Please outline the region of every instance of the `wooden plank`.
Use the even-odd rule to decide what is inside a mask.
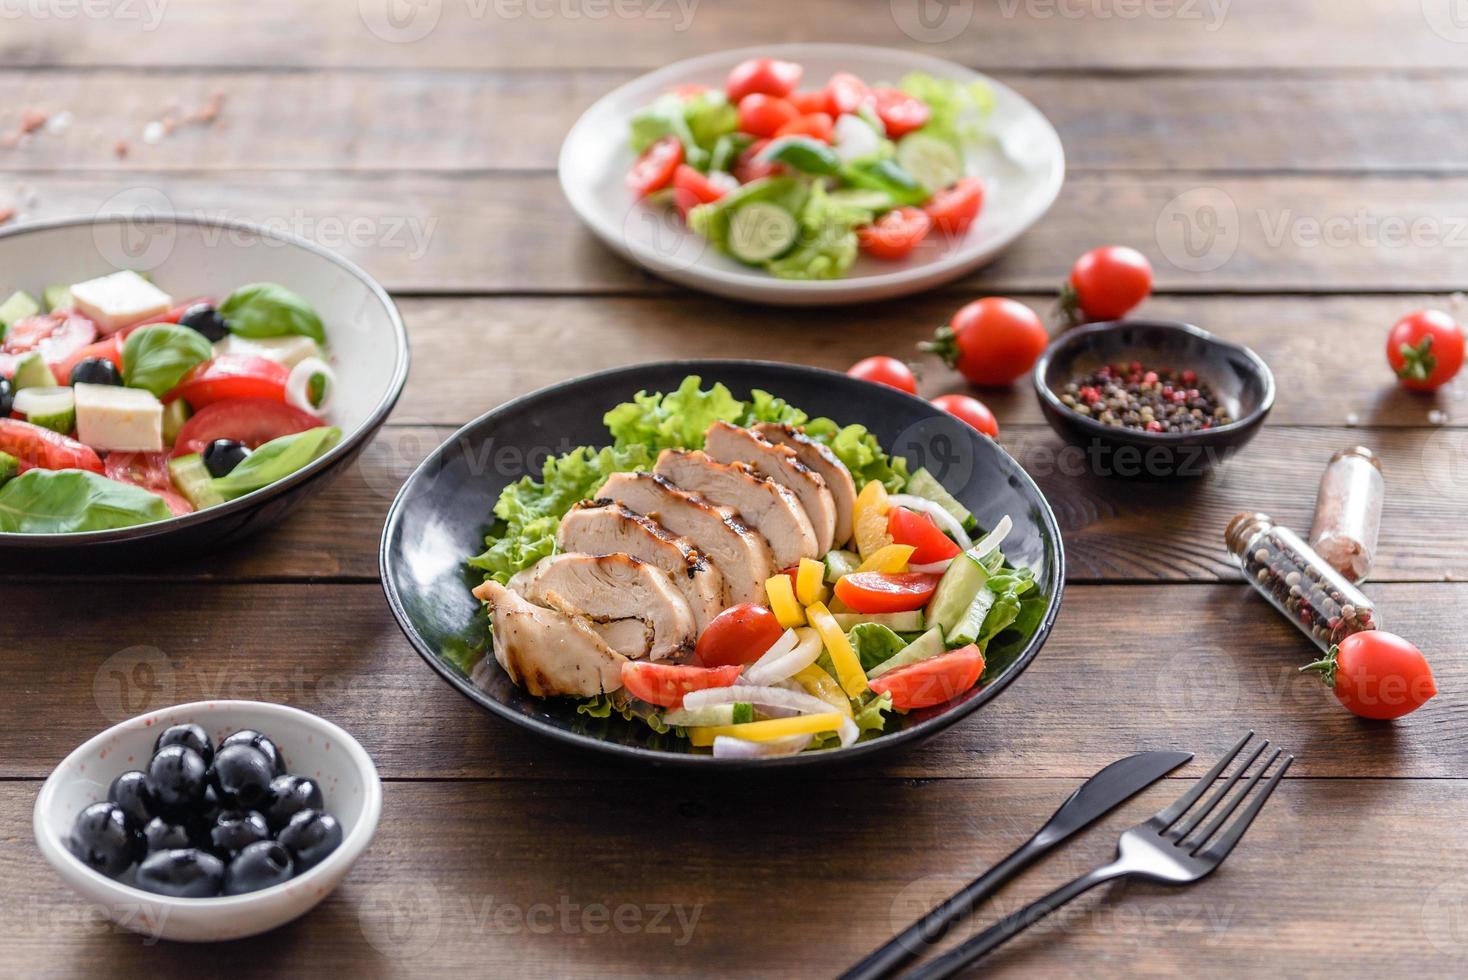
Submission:
[[[482,713],[430,672],[401,637],[377,585],[210,585],[58,582],[8,585],[0,639],[12,698],[8,723],[0,731],[0,777],[41,777],[76,745],[111,722],[165,705],[212,698],[262,699],[297,705],[339,723],[362,741],[386,776],[401,778],[532,777],[551,772],[573,781],[623,775],[599,757],[568,751]],[[1315,679],[1295,672],[1316,650],[1242,583],[1203,585],[1071,586],[1053,637],[1024,677],[972,719],[921,746],[860,770],[916,778],[966,776],[1083,776],[1137,747],[1212,746],[1233,731],[1252,727],[1301,753],[1298,776],[1457,777],[1468,771],[1468,745],[1456,734],[1468,713],[1468,666],[1457,656],[1462,618],[1447,612],[1468,601],[1468,584],[1368,585],[1390,628],[1412,638],[1433,658],[1440,695],[1432,704],[1388,729],[1365,725],[1341,709]],[[57,618],[83,609],[85,627],[59,634]]]
[[[955,286],[960,290],[1052,290],[1075,256],[1102,240],[1135,243],[1153,256],[1159,290],[1194,292],[1450,291],[1468,280],[1468,178],[1304,176],[1234,177],[1078,174],[1071,177],[1052,211],[995,264]],[[316,240],[362,263],[395,291],[446,292],[666,293],[670,288],[610,254],[575,219],[551,174],[385,175],[244,172],[225,174],[148,173],[134,175],[123,188],[113,175],[26,175],[0,191],[0,205],[15,200],[22,220],[100,213],[138,214],[138,208],[253,220]]]
[[[75,7],[46,8],[46,17],[9,16],[0,43],[0,62],[14,66],[89,65],[284,66],[354,65],[432,68],[617,66],[650,69],[690,55],[736,47],[814,40],[895,46],[989,68],[1105,67],[1118,69],[1360,67],[1461,68],[1465,29],[1452,20],[1449,6],[1401,0],[1345,5],[1325,0],[1283,0],[1273,3],[1229,3],[1225,0],[1131,3],[1006,0],[996,3],[959,2],[921,11],[917,0],[901,0],[855,8],[841,0],[806,0],[798,5],[769,0],[722,4],[684,0],[438,0],[395,9],[382,2],[299,5],[282,0],[262,0],[243,8],[224,0],[115,3],[88,6],[103,15],[82,16]]]
[[[789,783],[623,780],[599,784],[588,807],[588,787],[575,781],[388,784],[378,837],[344,884],[310,915],[273,933],[226,947],[155,944],[110,925],[62,884],[28,838],[34,783],[0,785],[0,822],[17,829],[16,842],[0,851],[0,908],[7,910],[7,961],[21,974],[195,976],[215,968],[222,954],[248,973],[319,975],[419,976],[437,972],[494,976],[831,976],[1028,836],[1076,784],[1065,779],[822,782],[818,792],[787,792]],[[1453,975],[1465,949],[1454,919],[1466,887],[1441,869],[1463,856],[1462,808],[1468,804],[1468,785],[1460,780],[1383,782],[1286,780],[1221,872],[1185,890],[1138,884],[1104,887],[1012,942],[987,964],[1021,976],[1268,975],[1291,963],[1337,976]],[[1170,778],[1131,802],[1014,882],[951,935],[953,943],[1060,883],[1110,860],[1116,835],[1181,792],[1186,782]],[[1227,743],[1217,734],[1191,746],[1210,756]],[[1370,909],[1372,942],[1360,942],[1363,909]]]
[[[562,139],[580,113],[596,99],[634,76],[628,71],[313,71],[287,72],[191,69],[143,73],[127,70],[0,71],[0,87],[12,94],[0,111],[0,131],[14,127],[28,107],[70,113],[71,123],[61,132],[42,131],[16,149],[0,151],[0,165],[14,169],[76,171],[254,169],[457,171],[554,168]],[[999,73],[999,78],[1035,101],[1059,129],[1070,170],[1458,171],[1468,153],[1468,139],[1459,123],[1468,77],[1335,73],[1323,77],[1179,75],[1175,77]],[[184,126],[152,146],[141,139],[147,126],[206,104],[216,92],[228,95],[224,113],[213,127]],[[128,139],[131,151],[123,158],[112,152],[117,139]]]

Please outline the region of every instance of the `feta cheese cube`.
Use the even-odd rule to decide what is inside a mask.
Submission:
[[[288,368],[293,368],[302,361],[311,357],[324,358],[324,354],[313,339],[298,335],[253,339],[231,334],[226,336],[214,345],[215,356],[230,354],[260,356],[277,362]]]
[[[138,388],[80,383],[74,386],[77,438],[97,450],[116,451],[161,452],[164,447],[162,429],[164,405],[150,392]]]
[[[108,335],[135,323],[167,313],[173,304],[172,298],[131,269],[72,285],[70,291],[75,308],[95,321],[103,334]]]

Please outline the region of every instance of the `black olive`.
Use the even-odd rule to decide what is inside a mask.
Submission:
[[[149,892],[172,897],[211,897],[219,895],[223,885],[224,869],[223,861],[213,855],[196,849],[158,850],[148,856],[139,867],[136,876],[136,887]]]
[[[258,809],[266,803],[269,797],[269,786],[274,774],[270,760],[263,751],[253,745],[236,743],[221,746],[209,771],[209,782],[215,789],[222,803],[236,809]]]
[[[11,414],[13,407],[14,391],[11,381],[7,378],[0,377],[0,418],[7,418]]]
[[[211,850],[222,856],[232,856],[252,844],[270,838],[270,833],[264,816],[256,811],[225,810],[220,814],[210,834]]]
[[[315,810],[309,809],[297,812],[277,835],[277,840],[289,849],[295,860],[297,873],[302,873],[317,865],[341,844],[343,837],[342,830],[337,820],[329,814]]]
[[[211,763],[213,756],[213,747],[205,730],[197,724],[178,724],[165,729],[157,738],[153,750],[155,754],[164,747],[175,744],[182,744],[192,749],[199,754],[206,764]]]
[[[119,386],[123,385],[123,379],[116,365],[108,358],[87,358],[78,363],[72,370],[68,382],[73,385],[80,383]]]
[[[191,307],[183,313],[177,323],[195,330],[212,342],[218,342],[228,334],[227,322],[212,304],[203,303]]]
[[[310,778],[292,775],[283,775],[275,778],[270,785],[271,797],[264,813],[271,828],[277,830],[283,828],[297,812],[307,809],[321,810],[325,804],[318,784]]]
[[[147,771],[149,787],[162,810],[167,813],[180,814],[196,805],[204,795],[208,768],[199,753],[184,744],[167,745],[158,751],[149,763]]]
[[[170,850],[187,848],[192,844],[185,825],[167,823],[162,817],[155,817],[144,827],[144,834],[149,852],[161,850]]]
[[[278,842],[266,840],[252,844],[241,851],[229,864],[225,874],[224,894],[232,895],[255,891],[275,885],[290,879],[294,871],[294,863],[288,850]]]
[[[71,853],[88,866],[108,876],[114,877],[129,869],[145,852],[145,841],[139,830],[133,826],[121,807],[111,802],[98,802],[88,806],[78,815],[65,843]]]
[[[149,787],[146,774],[136,769],[121,774],[113,780],[108,791],[108,800],[118,805],[128,817],[135,829],[143,829],[153,817],[157,808],[157,804]]]
[[[247,729],[238,731],[225,738],[221,743],[221,747],[234,744],[245,744],[255,747],[265,754],[270,761],[274,775],[278,776],[286,774],[286,767],[282,756],[274,742],[267,736],[257,731]]]
[[[212,477],[219,478],[225,476],[231,472],[250,455],[250,450],[241,442],[225,439],[217,439],[208,444],[202,455],[205,466]]]

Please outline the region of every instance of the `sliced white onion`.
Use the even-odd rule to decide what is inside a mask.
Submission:
[[[1005,514],[992,530],[982,538],[972,550],[972,558],[981,559],[998,549],[998,548],[1014,525],[1009,516]]]
[[[726,193],[739,187],[739,181],[732,174],[721,171],[711,171],[707,176],[709,183],[722,192]]]
[[[777,653],[778,643],[761,659],[745,671],[743,679],[753,686],[769,685],[785,680],[816,661],[823,650],[822,640],[816,631],[807,627],[796,630],[786,630],[798,639],[798,643],[788,649]]]
[[[762,758],[792,755],[804,750],[814,738],[810,735],[797,735],[761,742],[729,736],[715,736],[713,744],[713,756],[720,758]]]
[[[760,665],[777,659],[795,648],[801,640],[794,628],[787,628],[755,661],[750,667],[751,670]]]
[[[875,155],[879,151],[881,138],[868,122],[857,116],[849,114],[842,114],[836,119],[832,132],[835,153],[843,163]]]
[[[800,714],[821,714],[837,710],[831,704],[802,691],[798,692],[777,687],[740,684],[726,687],[711,688],[687,693],[683,700],[683,708],[691,710],[720,704],[749,703],[761,709],[790,710]]]
[[[315,357],[306,357],[292,368],[286,383],[286,399],[288,403],[304,411],[319,416],[328,411],[333,400],[336,386],[336,377],[334,371],[325,361]],[[313,379],[318,376],[325,379],[320,403],[313,403],[311,399],[311,387]]]
[[[849,718],[843,718],[837,729],[837,733],[839,738],[841,747],[844,748],[848,747],[858,739],[860,734],[860,730],[853,720]]]
[[[960,522],[938,503],[919,496],[907,494],[897,494],[890,497],[891,504],[924,513],[931,517],[940,528],[952,536],[962,549],[967,550],[974,544]]]
[[[946,571],[954,559],[950,558],[936,562],[923,564],[909,564],[908,571],[917,573],[930,574],[940,574]]]

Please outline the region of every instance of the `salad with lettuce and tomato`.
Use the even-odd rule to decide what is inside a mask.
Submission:
[[[982,179],[965,171],[966,147],[983,136],[994,98],[982,81],[958,82],[914,71],[893,84],[870,84],[852,73],[836,73],[819,88],[800,88],[805,69],[798,63],[762,57],[747,60],[731,70],[723,89],[680,85],[640,111],[630,121],[630,147],[638,156],[625,181],[632,193],[653,204],[677,209],[689,228],[734,259],[789,280],[841,279],[862,253],[884,261],[902,261],[927,240],[963,236],[980,213],[986,191]]]
[[[321,318],[304,298],[273,282],[243,285],[218,302],[204,297],[181,302],[137,272],[122,271],[85,281],[45,288],[40,299],[21,289],[0,304],[0,533],[53,534],[105,530],[160,521],[222,504],[285,478],[331,450],[342,434],[327,418],[336,383]]]
[[[1001,549],[1012,524],[1008,516],[983,533],[970,512],[924,468],[911,472],[904,457],[889,455],[865,427],[810,415],[783,399],[756,389],[747,400],[691,375],[673,392],[639,394],[604,415],[610,442],[547,459],[537,479],[528,475],[501,491],[484,551],[467,562],[485,578],[473,592],[489,609],[491,650],[460,650],[459,667],[484,686],[500,671],[535,697],[576,699],[579,713],[599,718],[620,715],[724,757],[764,757],[847,746],[897,728],[900,715],[941,708],[983,685],[992,664],[1002,670],[1034,636],[1049,606],[1030,569],[1011,566]]]

